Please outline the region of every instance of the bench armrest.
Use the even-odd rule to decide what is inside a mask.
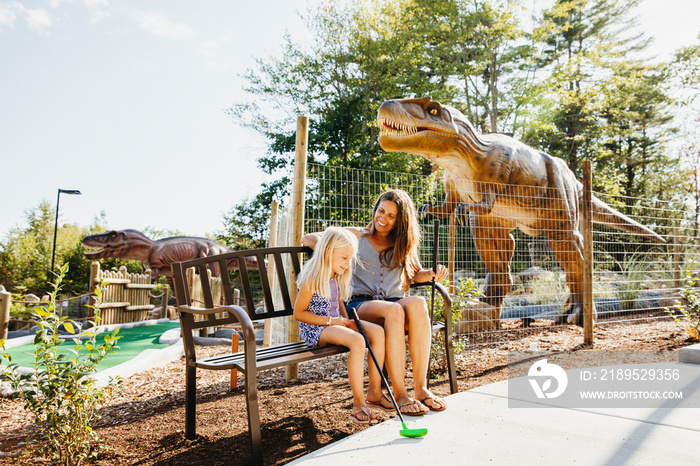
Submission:
[[[453,326],[451,309],[452,305],[452,299],[447,289],[441,283],[435,282],[420,282],[411,284],[411,288],[428,287],[434,287],[442,299],[444,306],[445,324],[447,335],[452,335],[452,330]],[[431,324],[434,317],[431,312]]]
[[[192,362],[196,361],[196,357],[194,349],[194,342],[192,336],[192,330],[205,327],[205,325],[199,325],[202,321],[196,322],[197,326],[192,326],[189,322],[196,323],[191,319],[183,319],[182,312],[190,314],[203,316],[214,315],[218,313],[227,312],[235,318],[241,326],[243,335],[243,340],[245,356],[247,367],[251,367],[255,372],[256,362],[256,343],[254,327],[252,322],[246,310],[241,307],[236,305],[218,306],[210,308],[204,308],[185,305],[177,307],[181,317],[182,334],[187,360]]]

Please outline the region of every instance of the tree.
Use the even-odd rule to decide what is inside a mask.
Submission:
[[[639,0],[557,0],[554,6],[544,12],[540,25],[534,32],[536,38],[544,45],[538,65],[548,71],[548,87],[554,90],[551,96],[557,108],[553,116],[554,126],[538,138],[546,150],[551,154],[560,156],[566,160],[571,170],[578,174],[580,158],[593,158],[599,122],[596,115],[597,97],[600,93],[599,83],[612,74],[611,68],[614,63],[632,51],[643,49],[648,42],[639,34],[625,37],[625,33],[637,23],[627,18],[628,12],[639,4]]]
[[[227,230],[220,236],[237,237],[244,233],[257,242],[267,220],[271,200],[282,201],[287,192],[295,134],[289,124],[300,114],[309,115],[308,162],[347,167],[429,174],[432,167],[427,160],[405,154],[383,152],[378,144],[377,111],[383,101],[390,98],[430,95],[476,113],[490,114],[489,127],[495,128],[505,100],[498,87],[502,74],[509,70],[515,56],[507,44],[518,36],[513,10],[515,0],[468,2],[464,0],[390,0],[379,2],[356,1],[347,2],[327,1],[310,11],[304,19],[314,39],[308,50],[286,37],[281,58],[258,59],[256,69],[247,71],[245,77],[249,84],[245,90],[257,100],[236,105],[228,111],[237,123],[260,132],[270,141],[268,153],[258,160],[259,167],[268,175],[277,174],[278,180],[264,184],[256,197],[233,208],[225,220]],[[355,202],[368,202],[354,194],[347,197]],[[476,101],[470,97],[475,88],[482,93]],[[464,73],[470,71],[471,86]],[[237,224],[236,218],[248,220]],[[479,30],[478,44],[474,31]]]
[[[42,200],[34,207],[25,210],[25,226],[19,226],[10,230],[0,245],[0,281],[9,291],[23,294],[32,293],[42,297],[48,290],[47,284],[55,278],[49,273],[53,248],[53,232],[55,224],[55,209],[48,200]],[[63,292],[74,295],[86,292],[90,270],[90,262],[84,257],[84,249],[80,243],[85,236],[105,231],[105,216],[102,212],[90,226],[83,227],[73,224],[62,224],[59,220],[56,244],[56,260],[57,268],[69,262],[69,269],[64,279]],[[124,264],[132,272],[142,270],[138,261],[126,261],[119,259],[101,259],[103,268],[117,268]]]
[[[700,109],[697,104],[700,96],[700,45],[694,44],[677,50],[672,61],[667,65],[666,70],[670,81],[669,89],[673,90],[677,105],[677,113],[682,132],[680,134],[683,143],[679,144],[679,151],[682,162],[682,172],[685,176],[685,180],[681,185],[686,187],[687,198],[683,201],[690,206],[690,219],[692,223],[692,237],[697,238],[700,233],[699,225],[700,219],[700,148],[700,133],[697,128],[700,121]]]
[[[599,148],[600,156],[596,158],[598,171],[605,170],[621,182],[621,194],[633,198],[647,197],[653,180],[663,174],[663,179],[668,180],[674,170],[668,168],[676,165],[667,154],[664,144],[670,133],[677,131],[669,126],[673,118],[669,111],[671,100],[664,92],[663,83],[665,76],[660,66],[646,66],[630,62],[622,62],[616,65],[614,76],[601,87],[601,102],[600,107],[601,129]],[[628,205],[629,214],[632,206]]]

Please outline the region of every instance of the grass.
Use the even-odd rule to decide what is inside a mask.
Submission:
[[[146,349],[159,349],[168,347],[168,344],[162,344],[158,342],[161,335],[166,331],[173,328],[179,328],[179,321],[173,321],[150,325],[120,329],[119,334],[120,338],[117,343],[120,348],[100,363],[99,370],[105,370],[130,360],[137,356]],[[12,363],[29,368],[34,361],[34,345],[30,343],[8,349],[7,351],[12,357]],[[58,347],[62,353],[68,354],[68,349],[75,346],[72,340],[67,340]],[[97,339],[99,345],[103,340],[98,334]]]

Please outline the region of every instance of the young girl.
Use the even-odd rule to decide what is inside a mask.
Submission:
[[[375,420],[368,407],[363,392],[364,357],[366,345],[354,322],[348,318],[343,302],[350,297],[351,290],[352,260],[357,251],[358,243],[356,236],[342,228],[330,227],[325,231],[315,249],[315,253],[305,265],[298,279],[299,292],[294,307],[294,316],[300,323],[301,334],[309,347],[330,344],[342,345],[349,348],[348,365],[348,374],[353,396],[352,421],[365,424]],[[383,366],[385,346],[384,332],[381,326],[363,320],[362,324],[379,363]],[[369,372],[369,394],[381,394],[381,377],[374,364],[368,360]]]

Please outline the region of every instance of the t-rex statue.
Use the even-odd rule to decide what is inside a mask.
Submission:
[[[455,210],[460,219],[467,213],[476,248],[488,271],[481,301],[497,308],[496,318],[500,318],[501,304],[514,283],[509,270],[515,244],[511,231],[517,228],[529,235],[544,235],[565,273],[570,292],[568,309],[563,314],[568,322],[582,325],[583,259],[583,239],[578,230],[583,187],[563,160],[538,151],[504,134],[478,134],[471,123],[457,110],[425,97],[414,99],[384,101],[379,110],[377,120],[381,132],[378,140],[383,150],[419,155],[445,169],[446,200],[442,206],[421,206],[420,211],[443,219]],[[665,243],[663,238],[651,230],[612,208],[593,196],[592,221]]]
[[[170,237],[157,240],[152,240],[139,231],[131,229],[126,230],[112,231],[85,237],[82,241],[82,245],[89,249],[98,249],[85,251],[85,255],[88,259],[117,258],[141,261],[144,269],[150,268],[153,278],[157,278],[161,275],[172,278],[171,263],[178,262],[234,251],[207,238],[182,236]],[[258,270],[258,264],[255,258],[246,258],[246,268]],[[218,268],[212,271],[212,276],[219,276]],[[233,269],[238,267],[237,261],[231,265]]]

